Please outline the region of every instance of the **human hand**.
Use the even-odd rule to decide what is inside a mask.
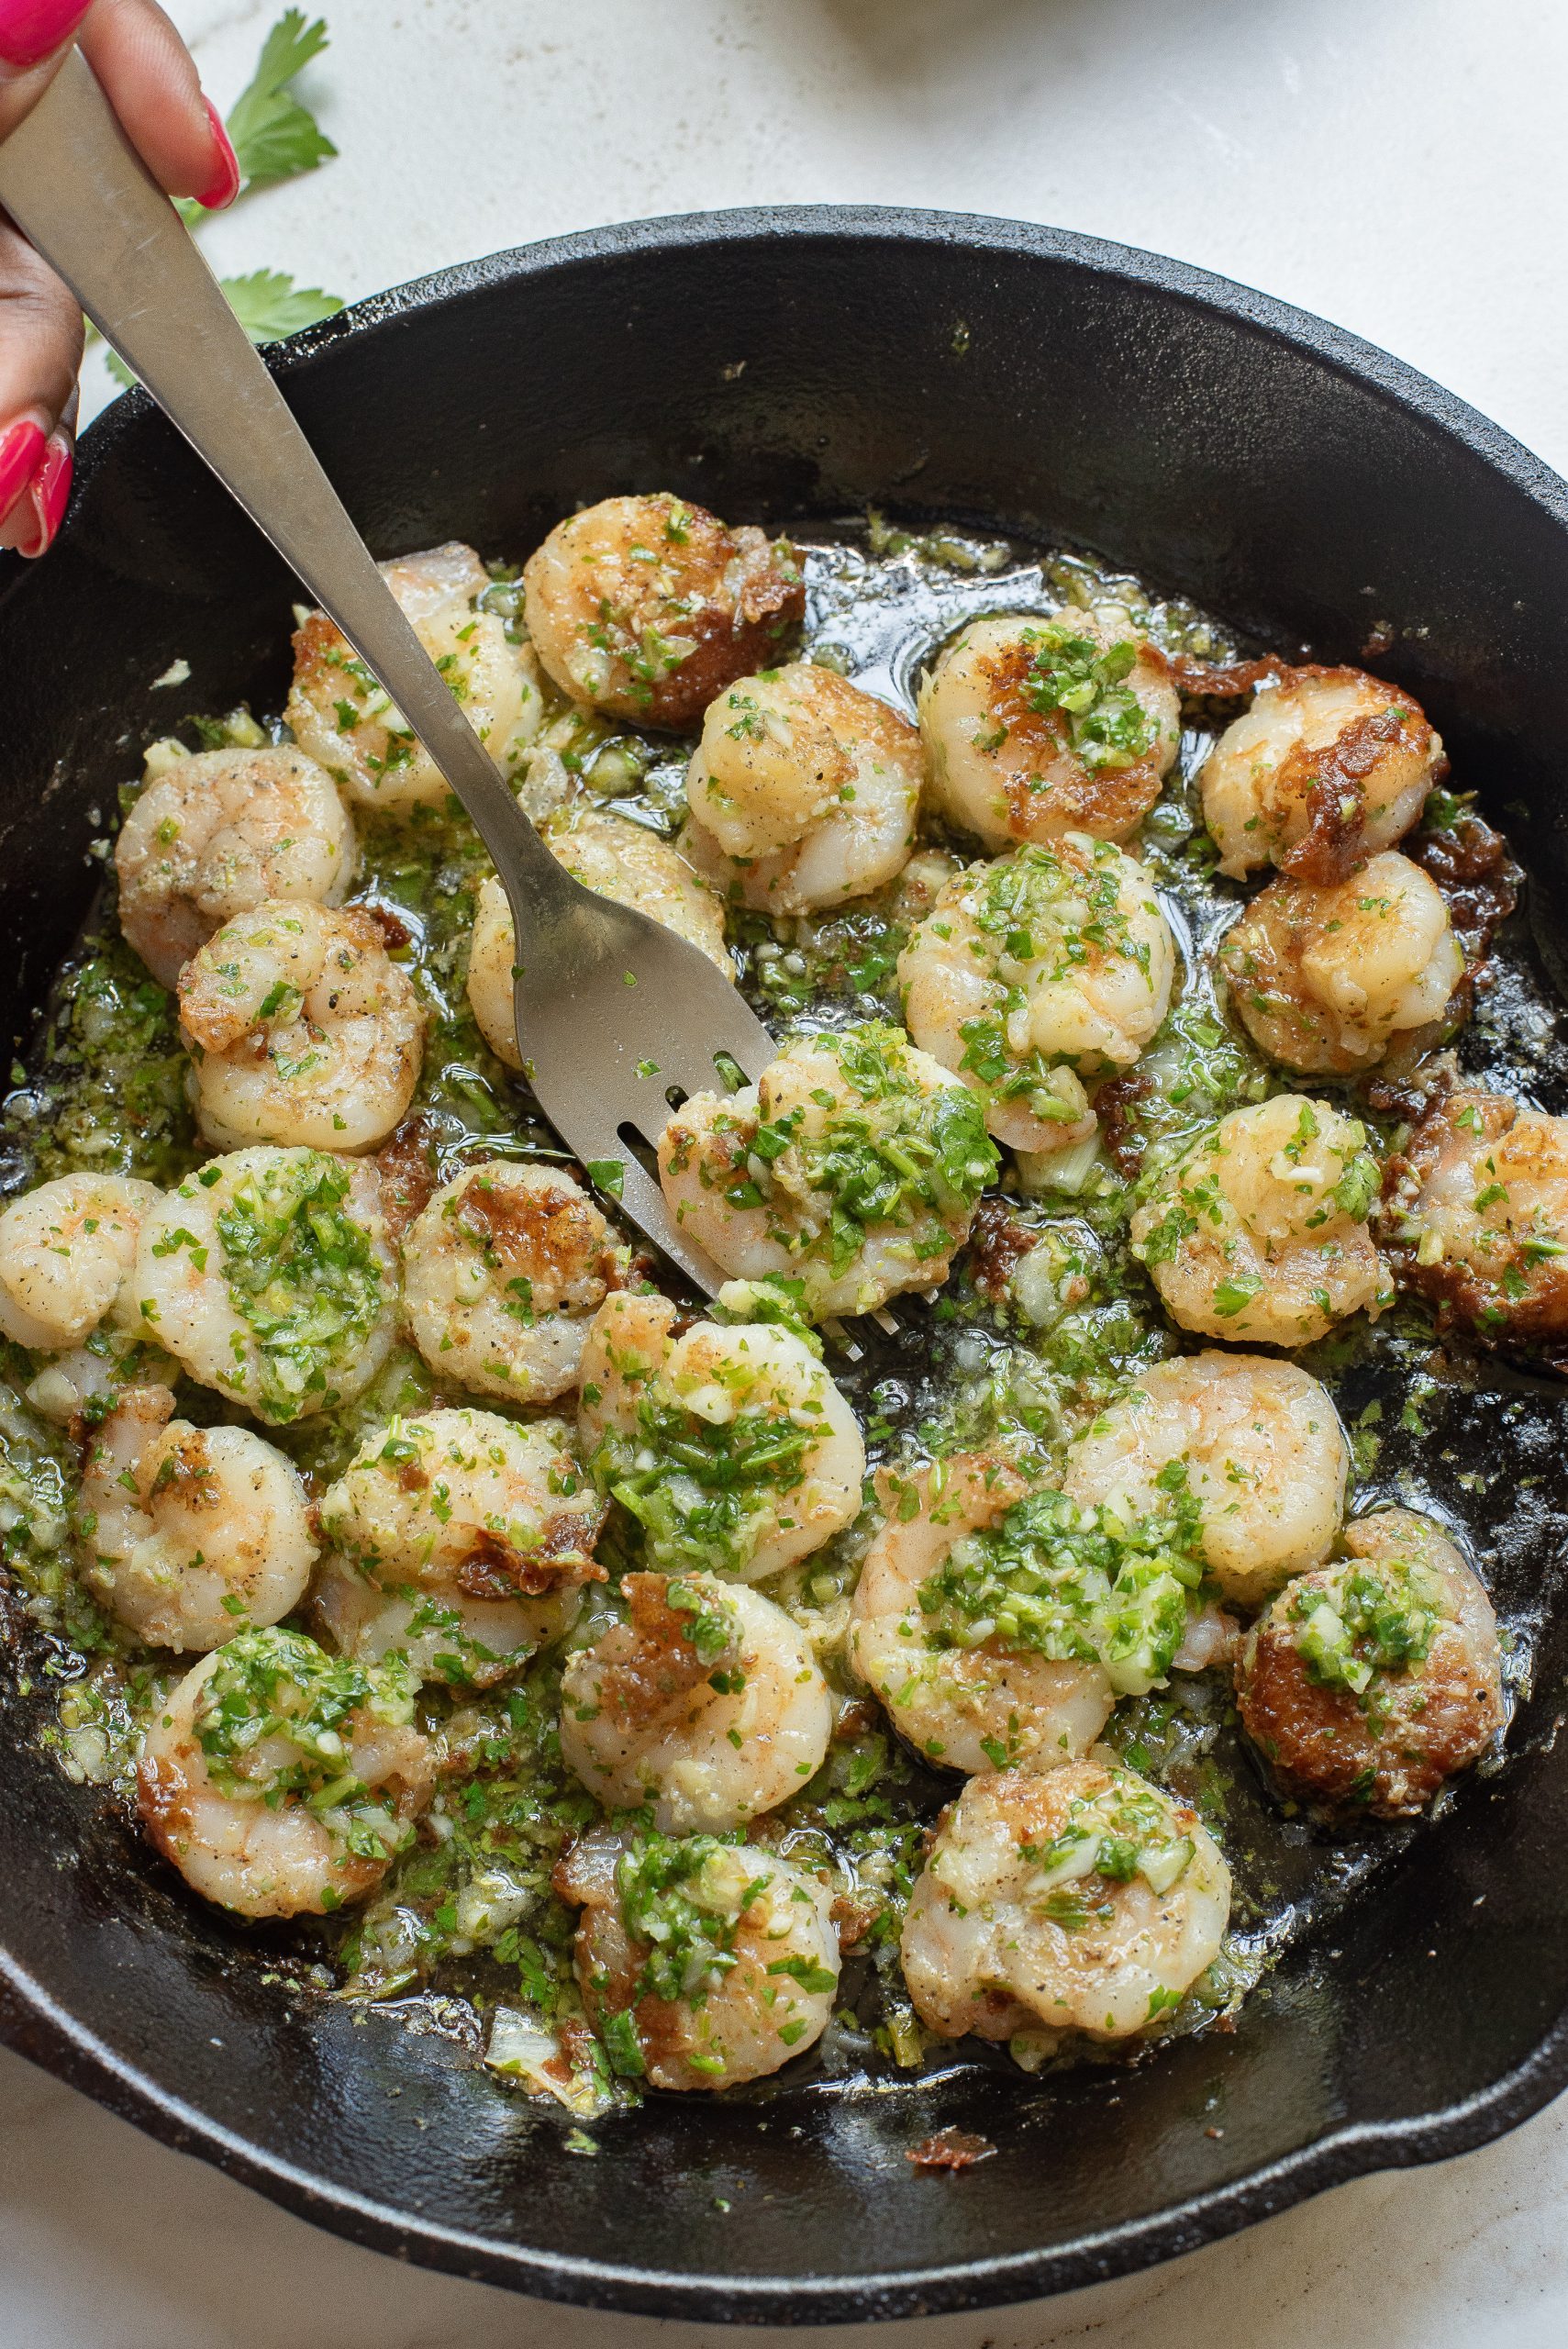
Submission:
[[[232,202],[239,188],[240,172],[221,120],[202,93],[197,71],[174,26],[153,0],[0,0],[0,137],[41,96],[64,47],[74,38],[104,86],[126,131],[163,188],[215,209]],[[66,287],[0,212],[0,544],[33,557],[44,552],[59,529],[70,490],[77,389],[83,339],[81,311]]]

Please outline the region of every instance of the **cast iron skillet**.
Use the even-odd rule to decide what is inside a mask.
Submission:
[[[1142,2069],[1030,2081],[970,2070],[880,2096],[816,2085],[757,2101],[666,2098],[595,2130],[596,2158],[567,2156],[568,2117],[503,2090],[450,2042],[262,1985],[251,1935],[186,1897],[172,1875],[37,1750],[39,1700],[5,1691],[8,1788],[0,1809],[0,2025],[10,2043],[117,2110],[347,2236],[437,2266],[563,2299],[698,2319],[828,2321],[900,2315],[1042,2295],[1159,2260],[1363,2171],[1457,2154],[1520,2121],[1568,2080],[1568,1742],[1551,1736],[1568,1666],[1568,1623],[1558,1610],[1502,1776],[1467,1786],[1455,1809],[1281,1965],[1229,2035],[1181,2043]],[[1088,545],[1282,648],[1353,661],[1374,621],[1397,632],[1385,669],[1417,693],[1530,864],[1537,944],[1558,972],[1568,887],[1557,778],[1568,731],[1568,490],[1534,459],[1460,403],[1366,344],[1262,296],[1164,260],[1045,229],[945,215],[820,210],[705,216],[599,232],[505,254],[366,303],[275,354],[300,417],[378,553],[455,537],[520,553],[577,500],[664,484],[736,518],[773,522],[883,506]],[[86,848],[140,743],[193,707],[281,706],[291,581],[224,495],[139,395],[88,434],[72,520],[49,562],[0,585],[0,893],[5,1029],[22,1034],[93,889]],[[970,2176],[919,2175],[903,2157],[917,2136],[950,2121],[992,2137],[1000,2155]],[[185,696],[150,688],[176,655],[195,673]]]

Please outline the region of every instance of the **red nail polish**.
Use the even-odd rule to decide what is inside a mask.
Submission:
[[[40,428],[30,420],[15,424],[0,435],[0,523],[5,520],[32,479],[45,449],[45,437]]]
[[[0,59],[16,67],[29,68],[48,56],[71,36],[86,14],[91,0],[0,0]]]
[[[62,432],[51,436],[31,484],[30,494],[38,524],[37,536],[17,550],[29,560],[42,555],[54,540],[67,506],[73,472],[73,454],[70,440]]]
[[[211,126],[215,146],[221,160],[221,169],[206,190],[199,194],[196,199],[205,208],[223,208],[234,201],[239,191],[241,175],[237,157],[222,120],[210,100],[204,97],[203,103]]]

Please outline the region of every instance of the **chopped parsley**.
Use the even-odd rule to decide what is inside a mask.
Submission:
[[[1057,719],[1073,751],[1091,772],[1122,769],[1150,755],[1158,741],[1158,724],[1125,682],[1137,663],[1138,647],[1126,639],[1105,647],[1065,616],[1021,631],[1019,641],[1029,658],[1021,690],[1026,703],[1040,715]]]
[[[196,1698],[193,1726],[214,1785],[226,1798],[265,1804],[271,1809],[302,1804],[318,1814],[337,1842],[352,1856],[377,1861],[390,1858],[413,1832],[396,1820],[395,1800],[384,1789],[369,1787],[357,1774],[351,1747],[356,1717],[391,1727],[411,1722],[414,1700],[406,1675],[395,1660],[373,1666],[330,1655],[302,1634],[274,1627],[244,1631],[222,1647]]]
[[[370,1234],[346,1205],[352,1177],[342,1163],[325,1153],[302,1150],[278,1152],[242,1174],[216,1219],[229,1302],[253,1340],[257,1357],[257,1392],[250,1399],[261,1416],[278,1424],[339,1399],[332,1379],[352,1372],[384,1309],[385,1277]]]
[[[1376,1674],[1406,1672],[1425,1660],[1442,1616],[1437,1580],[1418,1561],[1396,1558],[1374,1566],[1363,1562],[1347,1562],[1327,1579],[1314,1577],[1287,1602],[1296,1644],[1311,1681],[1362,1697]]]
[[[617,1864],[616,1880],[623,1923],[629,1936],[646,1951],[633,1996],[698,2004],[737,1963],[734,1945],[741,1918],[752,1900],[773,1881],[768,1874],[737,1884],[734,1868],[713,1865],[728,1848],[711,1834],[674,1839],[649,1830],[637,1835]]]

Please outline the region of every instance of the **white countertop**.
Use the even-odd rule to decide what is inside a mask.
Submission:
[[[311,85],[341,156],[315,179],[267,193],[205,232],[220,269],[283,268],[349,297],[490,250],[614,219],[728,205],[818,200],[943,205],[1062,224],[1176,254],[1312,307],[1412,360],[1568,470],[1568,317],[1561,262],[1568,162],[1561,125],[1568,35],[1564,0],[319,0],[335,39]],[[0,2055],[0,2349],[489,2349],[495,2344],[696,2349],[713,2332],[555,2310],[401,2266],[309,2228],[192,2160],[169,2153],[16,2059]],[[1112,2349],[1303,2349],[1369,2342],[1392,2349],[1560,2349],[1568,2335],[1568,2102],[1496,2145],[1442,2168],[1364,2180],[1166,2268],[1029,2309],[883,2329],[871,2349],[1032,2349],[1093,2335]],[[282,0],[172,0],[220,105],[233,98]]]

